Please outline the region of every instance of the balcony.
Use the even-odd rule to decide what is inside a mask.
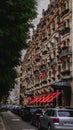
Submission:
[[[61,14],[61,18],[62,17],[68,13],[69,13],[69,9],[65,9]]]
[[[70,71],[70,67],[66,67],[65,69],[66,70],[62,72],[61,75],[61,79],[72,79],[72,72]]]
[[[40,48],[39,46],[35,49],[36,51],[40,50]]]
[[[42,42],[45,42],[47,39],[47,37],[43,37],[45,38],[42,38]]]
[[[62,79],[61,78],[60,74],[57,75],[58,80]]]
[[[52,45],[52,49],[56,48],[56,44],[54,42]]]
[[[28,69],[27,67],[27,72],[31,70],[31,67],[29,67]]]
[[[41,71],[45,70],[46,69],[46,65],[41,65],[39,69]]]
[[[72,79],[72,75],[70,74],[68,75],[63,75],[60,77],[64,80]]]
[[[70,33],[70,27],[64,27],[66,28],[62,29],[61,34],[63,36],[69,33]]]
[[[51,77],[54,82],[55,79],[55,75],[53,74],[52,73]]]
[[[43,86],[44,83],[44,85],[47,84],[47,81],[45,80],[41,82]]]
[[[34,72],[35,75],[39,73],[38,69],[37,71],[36,69]]]
[[[49,83],[51,83],[51,79],[48,79]]]
[[[63,62],[61,68],[61,74],[65,73],[66,71],[66,73],[70,74],[70,62],[66,63],[67,62]]]
[[[40,56],[34,60],[37,62],[39,62],[41,60],[41,56]]]
[[[57,37],[55,35],[54,39],[56,40],[57,44],[60,44],[61,40],[61,36]]]
[[[49,67],[54,65],[55,63],[56,65],[56,59],[54,58],[55,59],[51,59],[50,63],[49,61],[48,64]]]
[[[46,50],[42,52],[42,55],[46,55],[47,54],[47,50]]]
[[[60,54],[60,58],[66,57],[67,55],[71,55],[72,53],[72,52],[71,48],[67,48],[63,50],[62,50]]]
[[[48,34],[49,38],[51,35],[50,31]]]
[[[38,83],[36,84],[35,85],[36,88],[39,87],[40,84]]]

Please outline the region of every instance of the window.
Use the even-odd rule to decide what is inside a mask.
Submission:
[[[46,50],[42,52],[42,55],[46,55],[47,54],[47,50]]]
[[[61,72],[61,66],[59,64],[58,69],[58,71]]]
[[[70,27],[70,22],[68,18],[66,22],[67,24],[66,28],[67,27]]]
[[[73,117],[73,111],[69,111],[65,110],[67,111],[63,110],[59,110],[58,113],[60,117]]]
[[[51,29],[49,28],[48,33],[49,37],[51,34]]]
[[[30,108],[30,112],[35,112],[37,109],[38,108]]]
[[[60,22],[60,17],[58,15],[57,20],[57,24],[61,23]]]
[[[62,65],[62,69],[66,69],[66,64],[65,61]]]
[[[67,45],[69,45],[70,41],[70,39],[67,39]]]
[[[51,116],[52,110],[49,110],[48,112],[48,116]]]
[[[51,71],[49,71],[49,75],[51,78]]]
[[[48,110],[44,113],[46,114],[44,115],[51,116],[51,114],[52,110]]]
[[[57,115],[55,110],[52,110],[51,115],[51,116],[56,117]]]
[[[48,109],[44,114],[44,115],[48,115]]]
[[[53,32],[55,29],[55,21],[52,26]]]
[[[65,21],[63,27],[66,28],[66,23]]]

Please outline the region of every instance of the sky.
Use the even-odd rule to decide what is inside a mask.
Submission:
[[[42,9],[45,9],[46,10],[48,6],[49,2],[49,0],[37,0],[38,5],[37,8],[37,12],[38,14],[36,19],[32,21],[34,22],[33,23],[35,26],[36,28],[36,26],[39,22],[39,21],[42,16]]]

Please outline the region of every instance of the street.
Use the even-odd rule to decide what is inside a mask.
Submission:
[[[30,122],[25,122],[18,116],[14,114],[9,111],[1,113],[3,114],[3,120],[6,130],[37,130],[37,128],[31,125],[30,126]]]

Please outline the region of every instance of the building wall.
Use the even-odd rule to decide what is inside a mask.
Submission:
[[[27,52],[24,59],[22,66],[22,85],[25,90],[24,95],[32,94],[35,96],[41,94],[48,93],[56,91],[61,91],[65,99],[64,104],[64,105],[68,105],[67,100],[69,100],[69,103],[70,101],[72,106],[72,98],[73,100],[72,94],[73,90],[71,92],[71,89],[73,89],[72,85],[73,80],[72,79],[73,75],[72,52],[72,47],[73,41],[72,43],[73,31],[73,25],[72,14],[73,16],[72,9],[73,9],[72,6],[73,0],[72,1],[66,0],[65,1],[61,0],[51,0],[45,12],[43,9],[42,13],[42,17],[40,20],[39,24],[37,25],[37,29],[33,31],[32,41],[30,43],[30,47]],[[55,87],[53,85],[54,83],[62,81],[64,81],[69,83],[69,89],[67,86]],[[68,94],[68,91],[70,91],[70,94]],[[70,96],[72,97],[70,100]],[[67,89],[67,93],[66,91]]]

